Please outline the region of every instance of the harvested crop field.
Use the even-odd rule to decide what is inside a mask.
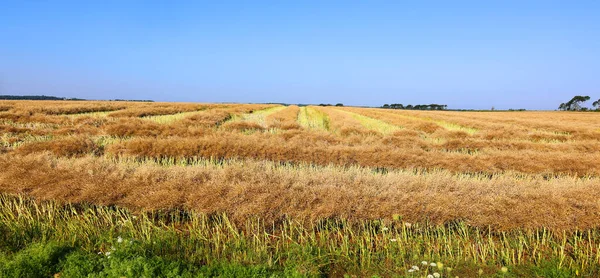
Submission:
[[[181,276],[229,272],[234,276],[405,276],[438,273],[443,277],[504,276],[600,276],[600,118],[597,113],[569,112],[470,112],[397,110],[370,108],[250,104],[166,103],[67,101],[0,101],[0,232],[0,251],[11,256],[41,246],[30,246],[25,242],[52,243],[55,248],[77,248],[79,254],[103,266],[108,246],[117,246],[116,237],[137,240],[137,246],[115,251],[124,268],[132,266],[130,254],[144,254],[148,264],[172,260],[180,264]]]

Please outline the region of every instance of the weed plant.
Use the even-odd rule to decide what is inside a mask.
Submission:
[[[246,276],[264,277],[376,276],[416,277],[437,274],[441,277],[474,277],[478,275],[502,277],[542,276],[563,277],[574,275],[599,276],[599,262],[600,232],[596,230],[560,233],[541,230],[500,233],[473,228],[460,221],[442,226],[421,225],[404,222],[400,218],[390,221],[373,220],[354,223],[342,220],[325,220],[304,223],[288,219],[276,223],[264,222],[257,218],[236,225],[224,215],[207,215],[186,211],[161,211],[133,214],[125,209],[84,204],[61,204],[54,202],[38,202],[19,196],[2,194],[0,198],[0,273],[5,277],[45,277],[58,274],[62,277],[142,277],[194,277],[217,276],[233,277]]]

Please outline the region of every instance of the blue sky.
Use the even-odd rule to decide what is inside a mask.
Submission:
[[[538,109],[553,109],[577,94],[600,98],[600,1],[134,1],[0,1],[0,94],[39,94],[96,99],[126,98],[165,101],[325,103],[378,106],[386,103],[420,104],[439,103],[448,104],[450,108],[499,109],[517,108]]]

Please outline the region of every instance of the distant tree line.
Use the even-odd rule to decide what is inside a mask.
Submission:
[[[52,96],[40,95],[26,95],[22,96],[14,95],[0,95],[0,100],[44,100],[67,101],[83,101],[87,99],[73,98],[69,98]],[[111,101],[135,102],[155,102],[152,100],[136,100],[116,99],[115,98],[107,101]]]
[[[321,104],[318,105],[321,106],[335,106],[331,104],[325,104],[321,103]],[[338,103],[334,105],[340,107],[343,107],[344,106],[343,103]]]
[[[57,97],[53,96],[37,95],[27,95],[23,96],[11,95],[0,95],[0,99],[3,100],[83,100],[85,99],[71,98]]]
[[[584,103],[591,99],[590,96],[583,96],[577,95],[567,102],[563,103],[560,104],[558,108],[559,110],[568,111],[585,111],[589,110],[588,108],[583,106]],[[596,111],[600,111],[600,98],[592,103],[592,107],[596,108]]]
[[[115,101],[130,102],[155,102],[152,100],[134,100],[118,99],[113,99],[108,101]]]
[[[403,104],[385,104],[380,108],[391,109],[397,109],[418,110],[445,110],[447,109],[447,105],[439,104],[417,105],[408,105],[404,106]]]

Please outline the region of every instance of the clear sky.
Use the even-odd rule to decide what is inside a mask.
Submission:
[[[39,94],[96,99],[151,99],[159,101],[327,103],[379,106],[385,103],[419,104],[442,103],[452,108],[497,109],[519,108],[536,109],[555,109],[576,94],[600,98],[600,1],[302,1],[36,1],[0,0],[0,94]]]

